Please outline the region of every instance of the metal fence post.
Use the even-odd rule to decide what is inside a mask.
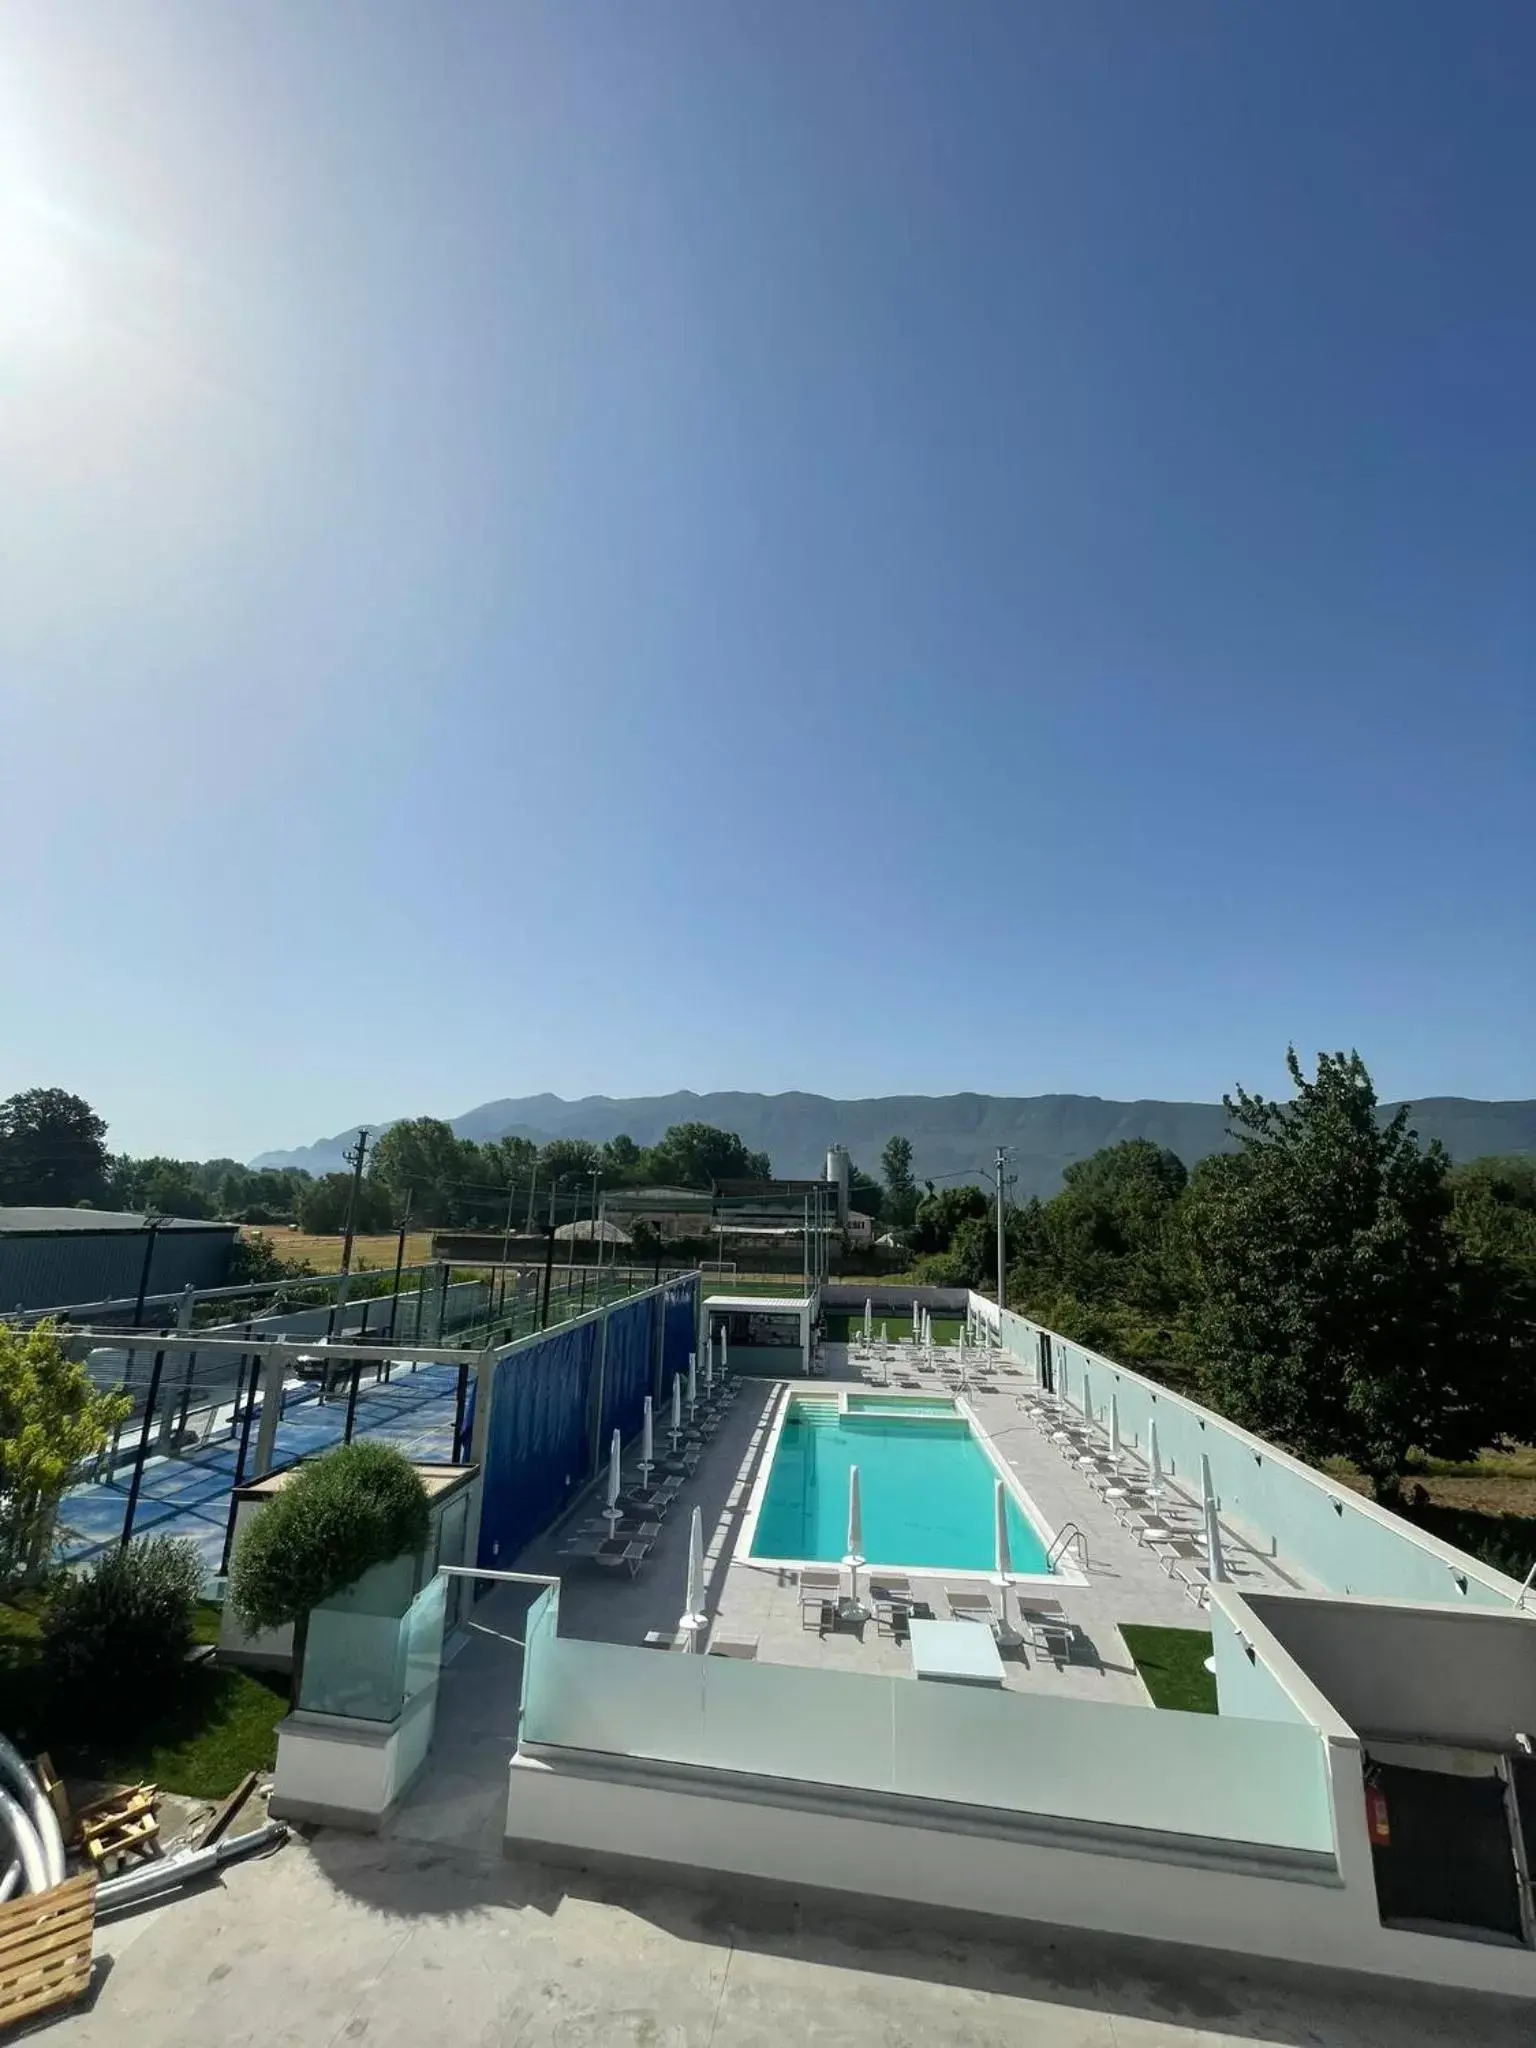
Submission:
[[[148,1453],[148,1447],[166,1353],[160,1349],[155,1355],[146,1396],[144,1418],[126,1506],[121,1537],[121,1547],[126,1548],[130,1540],[141,1488],[143,1467]]]
[[[589,1471],[595,1475],[600,1466],[602,1454],[602,1426],[605,1392],[609,1313],[605,1310],[600,1319],[597,1342],[597,1370],[594,1376],[595,1395],[589,1427]]]
[[[282,1349],[275,1347],[267,1352],[261,1363],[262,1403],[253,1478],[262,1478],[271,1471],[274,1458],[277,1431],[281,1415],[285,1362]]]

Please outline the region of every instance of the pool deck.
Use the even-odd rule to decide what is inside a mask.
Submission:
[[[693,1505],[701,1507],[706,1553],[706,1608],[720,1634],[756,1638],[759,1659],[805,1667],[893,1676],[911,1674],[910,1650],[874,1627],[823,1634],[801,1626],[798,1586],[786,1575],[736,1562],[734,1551],[767,1447],[772,1408],[784,1382],[740,1379],[737,1398],[663,1523],[660,1537],[637,1578],[574,1564],[558,1554],[565,1530],[600,1511],[603,1487],[594,1484],[560,1523],[516,1559],[518,1570],[561,1579],[560,1632],[581,1639],[640,1646],[649,1631],[673,1632],[684,1609],[689,1529]],[[1033,1654],[1005,1659],[1007,1689],[1152,1708],[1118,1630],[1122,1622],[1200,1629],[1204,1617],[1019,1405],[1027,1381],[1003,1377],[997,1393],[970,1396],[979,1421],[1052,1528],[1075,1519],[1089,1540],[1088,1583],[1062,1586],[1057,1596],[1079,1633],[1076,1655],[1062,1666]],[[526,1611],[537,1588],[507,1583],[480,1601],[443,1668],[432,1751],[420,1778],[389,1826],[399,1839],[499,1855],[506,1822],[508,1760],[516,1748]],[[1234,1539],[1228,1553],[1244,1587],[1278,1587],[1288,1582]],[[793,1388],[823,1392],[866,1384],[853,1376],[787,1382]],[[851,1372],[844,1346],[822,1350],[827,1373]]]
[[[519,1560],[519,1569],[561,1576],[561,1633],[590,1640],[640,1644],[650,1631],[672,1632],[683,1612],[689,1523],[695,1503],[704,1511],[706,1601],[715,1636],[755,1642],[759,1660],[804,1667],[895,1676],[912,1674],[911,1649],[871,1621],[824,1632],[803,1622],[797,1574],[740,1560],[736,1551],[752,1490],[765,1456],[780,1382],[740,1380],[738,1398],[703,1453],[698,1470],[668,1513],[654,1548],[635,1579],[576,1564],[559,1556],[559,1529],[538,1540]],[[1075,1631],[1071,1659],[1057,1660],[1029,1645],[1003,1655],[1005,1688],[1129,1704],[1151,1704],[1118,1629],[1122,1621],[1187,1629],[1204,1627],[1202,1610],[1115,1514],[1022,1403],[1028,1382],[1021,1376],[998,1378],[996,1392],[973,1391],[966,1397],[979,1423],[1052,1530],[1074,1521],[1088,1542],[1086,1584],[1063,1579],[1049,1592]],[[1259,1592],[1293,1584],[1225,1527],[1227,1560],[1235,1584]],[[987,1573],[910,1574],[913,1597],[944,1620],[947,1588],[995,1589]],[[842,1345],[823,1349],[824,1377],[786,1383],[803,1392],[869,1391]],[[566,1520],[586,1520],[601,1503],[595,1491]]]

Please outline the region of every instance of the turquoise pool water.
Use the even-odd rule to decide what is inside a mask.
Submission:
[[[778,1439],[751,1550],[752,1557],[837,1561],[845,1555],[850,1466],[859,1466],[864,1556],[874,1564],[939,1570],[991,1572],[995,1566],[994,1497],[995,1471],[962,1417],[935,1407],[904,1415],[876,1402],[840,1417],[834,1409],[793,1406]],[[1043,1542],[1010,1494],[1007,1507],[1012,1569],[1019,1573],[1044,1573],[1047,1567]]]

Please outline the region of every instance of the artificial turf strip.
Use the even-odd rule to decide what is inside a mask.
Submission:
[[[1216,1680],[1205,1668],[1205,1660],[1212,1655],[1212,1637],[1208,1631],[1125,1624],[1119,1630],[1156,1707],[1188,1712],[1218,1713]]]

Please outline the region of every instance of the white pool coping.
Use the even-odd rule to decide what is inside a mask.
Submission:
[[[875,1399],[881,1406],[911,1405],[929,1412],[947,1408],[966,1428],[1048,1555],[1059,1534],[1033,1500],[981,1424],[966,1398],[905,1390],[871,1389],[863,1383],[829,1382],[820,1387],[785,1382],[774,1396],[776,1408],[731,1561],[749,1568],[777,1573],[832,1569],[843,1559],[754,1557],[752,1548],[785,1423],[795,1403],[821,1407],[835,1404],[840,1419],[849,1412],[849,1395]],[[884,1574],[1001,1584],[1004,1578],[991,1567],[943,1567],[928,1563],[864,1557],[859,1564],[866,1577]],[[1087,1585],[1088,1579],[1064,1554],[1048,1572],[1006,1574],[1008,1586],[1042,1592],[1049,1588]]]

